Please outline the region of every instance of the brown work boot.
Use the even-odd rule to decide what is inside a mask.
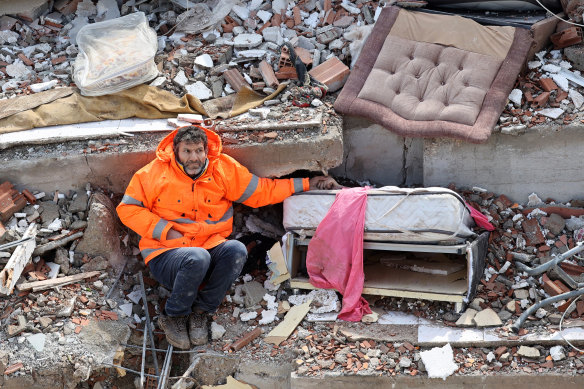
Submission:
[[[189,336],[187,330],[187,316],[172,317],[161,314],[158,319],[158,326],[164,331],[168,343],[180,349],[189,349],[190,347]]]
[[[205,345],[208,341],[208,317],[206,313],[200,313],[192,312],[189,317],[188,330],[190,341],[193,346]]]

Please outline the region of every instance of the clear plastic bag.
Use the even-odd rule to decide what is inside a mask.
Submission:
[[[97,96],[115,93],[150,80],[157,76],[158,72],[154,59],[158,46],[156,33],[149,25],[143,12],[137,12],[119,18],[87,25],[80,29],[76,39],[79,50],[73,69],[73,79],[83,95],[90,96]]]

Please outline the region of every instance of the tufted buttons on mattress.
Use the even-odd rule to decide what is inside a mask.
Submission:
[[[403,118],[411,120],[444,120],[470,125],[474,124],[483,102],[484,97],[492,82],[501,64],[501,60],[484,55],[466,52],[457,48],[420,42],[415,42],[389,35],[366,81],[358,95],[359,98],[376,102],[391,109],[395,113]],[[469,77],[472,77],[472,87]]]

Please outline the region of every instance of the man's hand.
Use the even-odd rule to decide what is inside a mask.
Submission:
[[[172,228],[167,232],[167,240],[174,239],[178,239],[183,237],[183,234],[182,234]]]
[[[326,176],[318,176],[316,177],[310,178],[309,183],[309,190],[313,190],[317,189],[322,190],[327,190],[340,189],[343,187],[337,183],[332,177]]]

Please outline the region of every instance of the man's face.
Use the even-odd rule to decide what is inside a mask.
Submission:
[[[208,151],[202,142],[197,143],[190,141],[181,141],[177,147],[177,155],[178,160],[183,166],[186,173],[190,176],[195,176],[199,174],[204,167]]]

